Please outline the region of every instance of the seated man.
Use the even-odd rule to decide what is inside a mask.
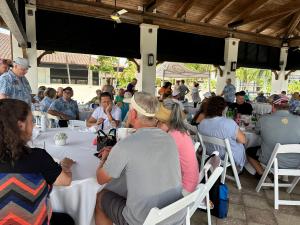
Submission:
[[[255,102],[262,103],[267,103],[267,98],[265,97],[263,92],[259,92],[258,95],[255,100],[257,101]]]
[[[246,151],[248,160],[251,164],[256,170],[258,175],[263,175],[263,169],[260,163],[267,164],[273,152],[274,148],[277,143],[284,144],[299,144],[300,140],[300,120],[299,116],[293,115],[288,112],[289,107],[285,98],[281,98],[279,95],[274,95],[272,100],[273,108],[273,113],[270,115],[265,115],[258,121],[257,126],[257,131],[260,132],[261,138],[262,138],[261,149],[257,148],[250,148]],[[299,168],[300,164],[300,160],[299,156],[293,154],[289,154],[291,155],[278,156],[280,168]]]
[[[58,99],[55,100],[50,106],[48,110],[48,113],[52,115],[56,116],[60,118],[59,122],[59,126],[62,127],[68,127],[68,120],[78,120],[79,118],[79,111],[78,107],[77,102],[71,99],[73,95],[73,90],[71,87],[67,87],[63,89],[63,96]]]
[[[137,92],[131,100],[131,108],[129,112],[129,119],[133,127],[137,129],[137,132],[119,142],[113,147],[108,155],[109,150],[106,148],[102,156],[102,162],[97,170],[97,179],[100,184],[108,183],[105,188],[98,194],[95,213],[96,225],[112,224],[125,225],[125,224],[142,225],[152,207],[162,208],[176,201],[182,197],[181,191],[182,191],[180,166],[178,153],[176,145],[173,139],[167,133],[156,127],[157,121],[154,117],[158,107],[158,100],[153,96],[147,93],[141,92]],[[163,224],[182,224],[184,215],[180,215]]]
[[[251,115],[253,110],[253,109],[250,103],[245,102],[245,92],[243,91],[239,92],[238,92],[235,94],[236,98],[236,102],[231,104],[230,104],[229,108],[234,109],[236,108],[237,109],[237,113],[239,113],[243,115]]]
[[[95,110],[87,122],[87,127],[98,126],[103,130],[109,130],[110,128],[114,128],[118,127],[121,120],[121,112],[120,108],[114,105],[113,104],[112,99],[112,95],[108,92],[102,92],[100,96],[100,106],[95,109]]]

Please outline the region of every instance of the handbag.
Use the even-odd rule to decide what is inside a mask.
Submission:
[[[113,146],[117,143],[116,134],[116,129],[110,129],[110,130],[107,135],[102,129],[101,129],[97,131],[97,151],[100,152],[104,147]]]

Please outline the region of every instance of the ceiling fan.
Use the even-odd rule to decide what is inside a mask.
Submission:
[[[110,15],[110,18],[117,23],[121,23],[122,22],[121,19],[121,15],[122,15],[128,12],[126,9],[122,9],[118,11],[117,10],[117,4],[116,0],[115,1],[115,8],[114,12]]]

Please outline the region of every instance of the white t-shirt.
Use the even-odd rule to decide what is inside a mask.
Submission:
[[[97,120],[101,118],[105,119],[103,125],[104,123],[103,130],[107,130],[113,127],[111,125],[107,116],[105,112],[104,113],[103,108],[104,107],[100,106],[96,108],[92,115],[93,118]],[[114,120],[121,121],[121,111],[119,107],[113,106],[112,109],[111,114]],[[100,125],[99,128],[102,128],[102,125]]]

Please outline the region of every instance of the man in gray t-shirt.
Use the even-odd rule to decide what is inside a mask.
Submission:
[[[260,134],[262,139],[261,148],[253,149],[247,149],[248,160],[251,164],[257,171],[258,175],[262,175],[263,169],[260,163],[267,165],[273,152],[274,148],[277,143],[284,144],[300,144],[300,117],[289,113],[287,101],[276,94],[273,98],[273,111],[272,115],[266,115],[260,118],[257,124],[256,129]],[[287,154],[283,155],[279,154],[278,159],[279,168],[300,168],[300,157],[296,154]]]
[[[154,114],[157,109],[157,99],[149,94],[140,92],[135,94],[131,103],[132,107],[129,112],[129,116],[131,123],[137,130],[135,133],[117,143],[111,150],[104,164],[97,169],[97,179],[100,184],[108,183],[104,190],[98,195],[96,210],[96,224],[102,224],[101,221],[111,221],[116,224],[142,225],[152,207],[162,208],[174,202],[182,197],[181,175],[178,152],[175,143],[169,135],[161,130],[155,127],[155,123]],[[184,216],[182,213],[167,222],[166,224],[180,224]],[[105,154],[101,157],[105,160]]]

